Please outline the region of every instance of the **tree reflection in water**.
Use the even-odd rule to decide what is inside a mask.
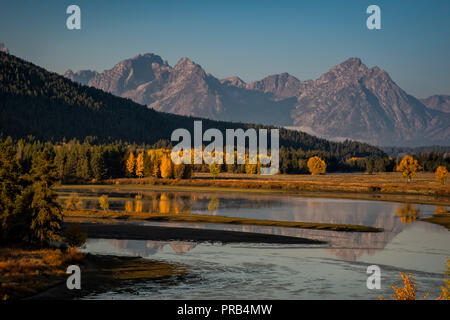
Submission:
[[[420,209],[416,209],[414,205],[412,204],[405,204],[400,207],[401,208],[396,209],[396,212],[400,219],[404,224],[410,224],[417,220],[420,216]]]

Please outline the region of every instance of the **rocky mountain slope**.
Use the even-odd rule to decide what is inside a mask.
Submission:
[[[450,95],[434,95],[427,98],[419,100],[429,108],[432,109],[445,112],[450,113]]]
[[[183,58],[173,67],[156,54],[144,54],[120,62],[111,69],[100,73],[92,71],[66,72],[65,76],[70,79],[146,105],[155,110],[190,116],[199,116],[217,120],[258,123],[293,127],[329,139],[353,139],[381,145],[411,146],[437,144],[450,145],[450,120],[448,96],[434,96],[421,101],[406,93],[392,80],[387,72],[377,67],[369,68],[357,58],[351,58],[332,68],[316,80],[301,81],[287,73],[272,75],[258,81],[246,83],[238,77],[231,77],[220,80],[204,71],[202,67],[187,58]]]

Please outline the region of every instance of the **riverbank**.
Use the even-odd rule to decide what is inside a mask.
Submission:
[[[267,176],[221,173],[218,178],[214,179],[208,173],[196,173],[193,179],[183,179],[179,180],[147,178],[137,179],[126,179],[128,178],[105,180],[101,184],[79,185],[65,185],[59,186],[55,189],[62,192],[75,188],[79,189],[95,187],[120,192],[126,192],[130,190],[145,191],[145,190],[174,191],[219,192],[260,193],[293,196],[370,200],[410,203],[450,206],[450,184],[444,184],[436,182],[433,173],[418,173],[413,182],[408,182],[398,173],[352,174],[330,174],[313,176],[309,175],[279,175]]]
[[[186,271],[182,266],[135,257],[100,256],[80,253],[75,249],[64,250],[56,249],[40,249],[11,247],[12,248],[0,248],[0,296],[2,300],[31,299],[70,299],[79,298],[92,293],[104,292],[119,287],[123,282],[153,280],[169,277],[176,277],[184,275]],[[68,290],[66,286],[67,276],[66,272],[67,266],[72,264],[79,265],[82,273],[82,283],[81,290]]]
[[[305,222],[279,221],[275,220],[253,219],[212,215],[190,214],[159,214],[143,212],[139,213],[119,211],[80,210],[64,210],[64,217],[71,217],[100,218],[126,220],[143,220],[151,222],[176,222],[199,223],[229,224],[238,225],[247,225],[262,226],[295,228],[308,229],[350,232],[383,232],[381,228],[360,225]]]
[[[441,213],[439,214],[435,214],[430,217],[419,219],[422,221],[440,225],[446,227],[450,232],[450,213]]]

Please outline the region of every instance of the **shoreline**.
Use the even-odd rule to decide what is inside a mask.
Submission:
[[[102,293],[117,289],[123,285],[135,282],[150,281],[173,278],[174,281],[178,281],[188,273],[182,265],[172,264],[156,260],[147,259],[140,257],[117,256],[111,255],[98,255],[86,253],[80,264],[81,274],[81,290],[69,290],[66,286],[66,279],[67,275],[58,283],[34,295],[24,298],[26,300],[66,300],[81,299],[89,295]]]
[[[99,255],[79,252],[76,248],[61,249],[56,247],[44,248],[26,245],[18,246],[11,245],[0,247],[0,300],[9,300],[78,299],[93,293],[105,292],[119,288],[124,284],[134,281],[148,281],[166,278],[172,278],[176,281],[187,274],[186,267],[181,264],[170,263],[151,259],[146,259],[139,257],[133,257],[109,255]],[[66,283],[69,276],[66,272],[68,265],[76,265],[80,267],[81,273],[81,290],[68,290]]]
[[[138,240],[159,241],[187,241],[211,243],[220,243],[224,244],[231,243],[291,244],[325,244],[325,242],[318,240],[296,237],[247,232],[205,229],[178,227],[146,226],[127,223],[111,223],[107,224],[101,223],[97,223],[81,222],[80,225],[84,232],[87,232],[88,238],[97,239]],[[70,225],[78,222],[64,222],[64,228]]]

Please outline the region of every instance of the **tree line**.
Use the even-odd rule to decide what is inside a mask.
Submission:
[[[259,174],[260,164],[250,164],[247,159],[245,164],[216,164],[212,167],[206,164],[184,165],[174,166],[170,158],[171,143],[167,141],[161,141],[156,144],[150,145],[125,143],[120,141],[111,143],[99,143],[95,137],[88,137],[82,143],[76,139],[54,143],[48,141],[44,142],[32,137],[15,141],[11,138],[4,139],[14,150],[20,174],[31,172],[33,161],[45,149],[51,150],[50,159],[55,167],[55,178],[63,183],[80,183],[127,177],[146,177],[182,179],[191,177],[193,172],[224,172],[248,174]],[[283,174],[307,174],[311,172],[307,162],[314,157],[320,158],[324,163],[327,172],[390,172],[395,171],[400,162],[401,158],[379,157],[341,157],[331,151],[315,150],[306,151],[299,149],[280,147],[280,167],[279,172]],[[412,156],[418,161],[421,171],[434,172],[440,165],[450,170],[450,157],[440,153],[432,152]]]

